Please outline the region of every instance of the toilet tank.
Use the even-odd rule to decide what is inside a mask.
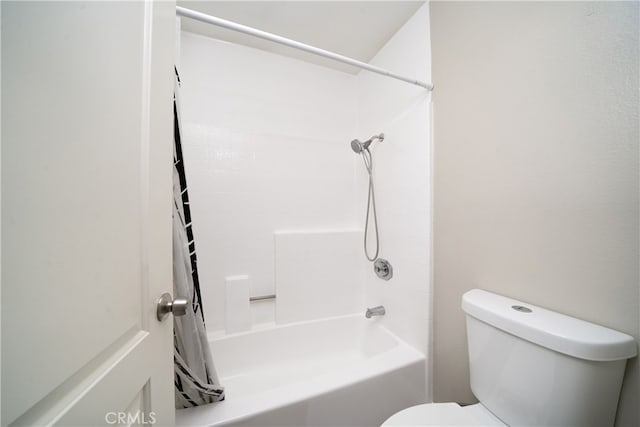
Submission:
[[[526,303],[477,289],[464,293],[462,307],[466,315],[471,389],[482,405],[510,426],[612,426],[614,422],[626,361],[637,354],[635,339],[629,335]]]

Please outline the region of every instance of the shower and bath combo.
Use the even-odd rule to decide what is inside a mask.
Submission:
[[[393,275],[393,270],[391,265],[386,259],[378,258],[380,247],[379,234],[376,207],[374,186],[373,173],[373,157],[369,147],[376,139],[380,142],[384,141],[384,133],[372,136],[364,142],[354,139],[351,143],[351,147],[354,152],[361,155],[368,174],[368,193],[363,245],[366,258],[371,262],[374,262],[374,270],[379,277],[385,280],[389,280]],[[371,216],[373,217],[373,228],[375,232],[375,250],[372,256],[369,253],[368,246],[369,228],[369,224]]]

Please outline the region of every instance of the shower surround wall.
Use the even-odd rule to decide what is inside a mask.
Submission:
[[[356,230],[361,228],[353,201],[355,197],[353,158],[346,138],[355,134],[355,115],[354,76],[319,66],[254,49],[183,32],[180,49],[181,96],[184,149],[205,314],[208,331],[225,330],[225,278],[246,275],[250,285],[249,293],[253,296],[275,294],[274,271],[274,232],[285,230]],[[274,321],[274,301],[251,303],[253,325]]]
[[[373,144],[375,186],[381,247],[380,257],[390,261],[394,269],[394,278],[388,282],[379,280],[370,267],[366,269],[367,305],[385,305],[389,314],[383,321],[395,333],[426,354],[429,340],[428,329],[430,310],[430,198],[431,162],[430,121],[430,93],[417,86],[404,84],[369,73],[358,74],[358,134],[364,137],[381,132],[385,133],[385,142]],[[429,26],[429,10],[426,4],[404,25],[370,62],[374,65],[431,82]],[[358,216],[365,218],[367,178],[362,160],[358,158],[359,196]]]
[[[431,285],[430,244],[430,95],[422,88],[365,72],[353,75],[269,53],[183,32],[181,42],[182,101],[185,154],[206,320],[209,331],[225,332],[225,277],[248,275],[252,295],[273,294],[277,282],[288,280],[288,286],[306,286],[303,272],[314,286],[303,292],[279,287],[278,303],[290,303],[286,320],[299,320],[306,313],[335,315],[331,308],[363,314],[367,306],[385,305],[386,316],[370,320],[381,324],[429,357],[429,334]],[[430,82],[429,10],[425,4],[379,52],[370,63]],[[384,132],[386,141],[372,145],[382,257],[392,261],[395,276],[388,283],[377,278],[362,249],[367,183],[362,158],[351,151],[349,141]],[[252,304],[252,328],[265,327],[276,319],[273,302]],[[346,262],[335,266],[320,256],[330,250]],[[330,286],[345,276],[350,283],[347,290]],[[425,387],[424,401],[430,401],[430,387]],[[430,384],[428,368],[425,384]]]
[[[358,76],[358,135],[365,137],[381,132],[385,133],[385,142],[373,144],[375,186],[381,248],[380,257],[390,261],[394,270],[394,277],[388,282],[380,280],[369,266],[365,272],[366,306],[384,305],[387,313],[380,321],[393,332],[425,354],[430,361],[431,281],[431,112],[431,94],[420,87],[401,83],[362,71]],[[429,9],[427,4],[419,9],[369,63],[431,83]],[[367,178],[361,159],[358,159],[359,195],[358,216],[365,219]],[[427,371],[426,401],[431,400],[429,368]]]

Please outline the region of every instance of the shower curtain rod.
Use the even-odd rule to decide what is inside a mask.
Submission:
[[[430,91],[433,90],[433,85],[428,83],[398,75],[389,71],[352,58],[306,44],[274,34],[259,30],[254,28],[185,8],[180,6],[176,6],[176,14],[185,17],[246,34],[274,42],[310,53],[351,65],[362,69],[393,78],[425,88]]]

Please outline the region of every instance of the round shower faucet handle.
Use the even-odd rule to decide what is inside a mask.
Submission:
[[[393,269],[389,261],[378,257],[374,264],[374,270],[378,277],[384,280],[390,280],[393,276]]]

